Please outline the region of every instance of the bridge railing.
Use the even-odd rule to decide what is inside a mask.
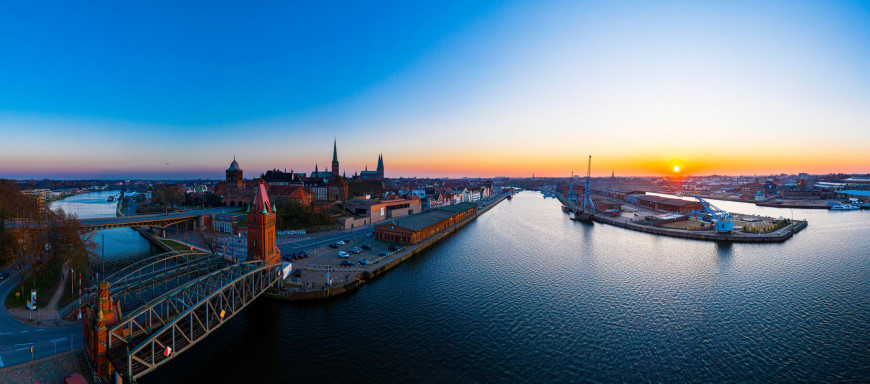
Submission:
[[[278,266],[264,266],[260,260],[230,266],[183,285],[135,311],[109,330],[109,345],[116,355],[121,345],[126,346],[126,374],[129,380],[135,380],[166,362],[204,338],[278,281],[280,270]]]
[[[155,290],[162,294],[165,290],[160,291],[158,283],[173,280],[177,281],[187,274],[194,273],[206,273],[226,264],[218,255],[199,252],[181,251],[173,251],[144,259],[112,274],[107,279],[110,283],[109,294],[126,304],[132,294],[138,294],[136,305],[146,302],[152,298]],[[75,318],[75,312],[83,306],[89,304],[94,300],[96,293],[94,289],[90,289],[89,291],[60,303],[57,308],[59,318],[71,319]],[[150,288],[152,295],[144,294],[148,289]]]

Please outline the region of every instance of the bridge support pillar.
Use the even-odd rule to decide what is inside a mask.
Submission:
[[[98,293],[94,302],[91,306],[86,307],[83,325],[84,325],[84,349],[87,356],[95,366],[97,375],[102,378],[109,378],[112,373],[112,368],[108,358],[108,328],[117,322],[115,318],[114,304],[112,299],[109,295],[109,283],[104,281],[98,284]]]

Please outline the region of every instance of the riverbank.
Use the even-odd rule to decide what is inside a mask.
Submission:
[[[639,224],[629,216],[612,216],[600,214],[596,214],[592,216],[594,222],[612,225],[640,232],[673,237],[706,241],[718,241],[740,243],[782,243],[807,227],[807,221],[792,221],[782,227],[765,232],[750,232],[738,230],[739,224],[735,224],[735,230],[729,233],[717,233],[711,229],[707,230],[688,229],[688,225],[683,229]],[[639,207],[624,202],[620,202],[623,206],[637,209],[644,214],[665,214],[666,212],[641,211]],[[563,195],[557,194],[557,198],[562,204],[567,205]]]
[[[430,237],[416,244],[408,245],[388,256],[369,265],[378,267],[371,269],[349,269],[335,270],[335,275],[347,272],[344,283],[336,286],[326,285],[314,290],[307,290],[304,283],[301,287],[279,292],[267,292],[262,295],[274,299],[291,301],[310,300],[321,300],[341,295],[355,290],[368,281],[382,275],[458,230],[495,206],[506,199],[506,196],[501,196],[494,201],[480,208],[477,213]]]

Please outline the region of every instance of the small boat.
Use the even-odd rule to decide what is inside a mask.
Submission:
[[[506,200],[512,200],[512,195],[510,194],[508,194],[506,198],[508,199]]]
[[[857,210],[861,208],[850,204],[846,204],[838,203],[837,204],[830,206],[830,210]]]
[[[562,206],[562,211],[566,213],[570,213],[572,211],[571,208],[570,208],[566,206]]]
[[[110,196],[107,198],[107,202],[109,202],[114,201],[115,197],[114,196]]]

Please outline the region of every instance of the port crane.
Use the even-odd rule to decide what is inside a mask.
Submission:
[[[573,189],[574,181],[573,183],[574,177],[574,173],[572,170],[571,175],[571,179],[570,179],[568,195],[569,196],[568,200],[569,202],[568,206],[573,209],[573,207],[571,207],[571,203],[576,201],[577,200],[575,196],[574,195],[574,187]]]
[[[587,176],[585,182],[583,202],[579,211],[575,212],[574,220],[585,222],[592,222],[596,211],[594,204],[591,198],[591,190],[590,186],[591,176],[591,156],[590,154],[587,172]]]
[[[589,155],[589,158],[587,172],[587,176],[585,181],[584,192],[584,199],[582,209],[584,212],[587,211],[587,206],[591,207],[588,211],[594,213],[596,210],[594,204],[592,201],[591,196],[590,179],[591,181],[591,155]]]
[[[697,195],[693,196],[701,203],[707,213],[711,214],[711,220],[717,233],[730,233],[733,229],[733,222],[729,213],[720,209]]]

